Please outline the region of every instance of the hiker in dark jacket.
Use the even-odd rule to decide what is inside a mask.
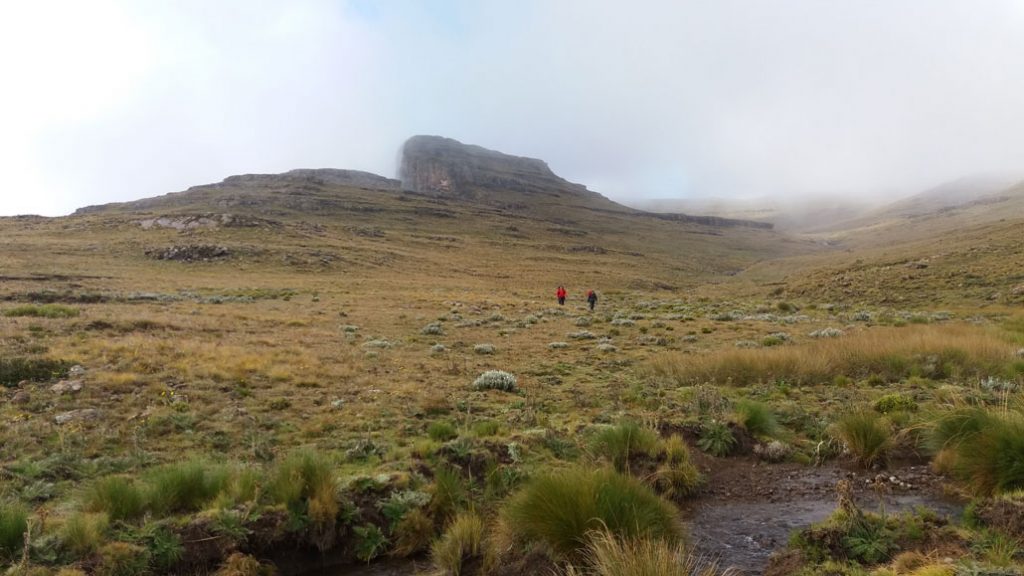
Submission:
[[[588,300],[590,311],[594,310],[597,300],[597,295],[593,290],[589,290],[587,294],[587,302]]]

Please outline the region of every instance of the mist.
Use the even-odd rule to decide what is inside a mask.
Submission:
[[[974,2],[927,0],[848,2],[735,0],[621,3],[584,1],[492,3],[457,1],[186,1],[164,4],[103,0],[88,3],[44,0],[0,7],[0,58],[6,81],[0,99],[0,167],[7,178],[0,199],[0,214],[66,214],[83,205],[129,200],[176,191],[239,173],[278,172],[301,167],[339,167],[394,175],[396,150],[412,134],[438,134],[514,154],[543,158],[560,175],[627,204],[652,198],[765,197],[789,201],[811,195],[847,199],[907,195],[969,174],[1024,173],[1024,4],[1013,0]]]

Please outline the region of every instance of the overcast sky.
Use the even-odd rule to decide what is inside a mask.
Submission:
[[[438,134],[514,154],[544,158],[556,173],[617,199],[634,197],[908,193],[967,174],[1024,171],[1024,2],[1017,0],[730,0],[623,2],[584,0],[432,1],[402,0],[177,0],[173,2],[98,0],[0,2],[0,214],[67,214],[79,206],[153,196],[241,173],[278,172],[300,167],[354,168],[394,176],[399,145],[412,134]]]

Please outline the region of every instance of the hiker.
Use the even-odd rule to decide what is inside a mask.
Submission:
[[[567,293],[566,289],[562,286],[559,286],[556,291],[556,295],[559,305],[564,305]]]
[[[593,311],[597,300],[597,295],[593,290],[589,290],[587,294],[587,302],[588,300],[590,310]]]

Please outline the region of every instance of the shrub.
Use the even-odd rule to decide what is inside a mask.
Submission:
[[[918,406],[914,399],[904,394],[895,393],[888,394],[876,400],[873,406],[876,411],[885,414],[900,411],[916,411]]]
[[[504,517],[511,533],[528,542],[544,543],[558,553],[571,556],[583,548],[589,536],[594,530],[605,529],[620,537],[674,540],[679,536],[674,507],[635,479],[609,470],[569,469],[540,476],[529,481],[523,489],[509,500],[504,510]]]
[[[659,447],[658,436],[653,430],[639,426],[636,422],[626,421],[616,426],[604,428],[595,435],[591,444],[591,449],[596,456],[607,459],[618,472],[628,471],[630,458],[641,455],[648,456],[654,456],[657,452]]]
[[[0,557],[12,557],[22,549],[24,542],[24,535],[28,528],[28,511],[19,503],[0,503]]]
[[[430,349],[430,353],[434,355],[446,353],[447,349],[443,344],[434,344]]]
[[[769,462],[779,462],[785,460],[792,452],[792,448],[788,445],[777,440],[773,440],[766,444],[759,444],[754,447],[754,451],[757,456],[762,459]]]
[[[475,558],[483,558],[485,551],[485,525],[482,519],[475,513],[460,513],[447,528],[441,538],[436,541],[431,548],[431,558],[436,567],[445,573],[454,576],[460,575],[466,562]]]
[[[108,515],[100,513],[77,513],[69,518],[65,523],[61,531],[61,544],[76,557],[81,558],[92,554],[97,551],[104,540],[109,523]]]
[[[714,456],[723,457],[729,455],[735,447],[736,440],[732,432],[726,424],[718,421],[712,421],[701,426],[700,438],[698,439],[697,444],[700,449]]]
[[[179,536],[162,525],[146,526],[144,532],[151,564],[155,567],[164,571],[171,569],[183,558],[184,550]]]
[[[841,330],[836,328],[828,327],[817,330],[810,332],[809,336],[813,338],[836,338],[843,335],[845,333]]]
[[[595,346],[595,350],[605,353],[610,353],[618,351],[617,347],[610,343],[604,342],[605,343],[600,343]]]
[[[438,322],[434,322],[427,325],[421,329],[421,334],[426,335],[444,335],[444,331],[442,325]]]
[[[490,344],[476,344],[473,349],[476,354],[485,355],[491,355],[495,353],[495,347]]]
[[[891,444],[891,431],[888,422],[874,413],[863,411],[848,414],[840,418],[834,425],[834,434],[844,445],[853,456],[856,462],[863,467],[869,467],[875,464],[884,462]]]
[[[775,416],[769,407],[763,403],[751,400],[740,400],[735,407],[735,414],[737,423],[754,436],[772,436],[777,433],[779,427]]]
[[[228,483],[229,477],[228,469],[221,466],[214,466],[198,461],[168,464],[155,469],[147,475],[149,489],[147,498],[150,510],[159,515],[174,513],[197,511],[218,496]]]
[[[333,524],[340,509],[337,493],[337,483],[333,474],[333,467],[327,459],[313,451],[300,451],[292,454],[278,465],[272,475],[268,489],[269,494],[274,502],[286,505],[293,514],[306,516],[316,524],[325,525]]]
[[[444,421],[434,421],[428,427],[427,432],[429,437],[433,440],[441,442],[453,439],[459,435],[455,427],[450,422]]]
[[[567,333],[567,337],[571,339],[583,340],[590,339],[595,339],[596,337],[592,332],[584,330],[582,331]]]
[[[130,520],[140,517],[145,510],[145,501],[142,490],[130,479],[122,476],[110,476],[94,482],[85,494],[84,506],[87,511],[106,513],[111,521]]]
[[[30,317],[53,318],[69,318],[76,317],[80,314],[78,309],[56,304],[45,304],[43,305],[26,305],[14,307],[4,311],[4,316],[11,317]]]
[[[733,573],[729,571],[720,571],[715,561],[706,556],[696,555],[682,547],[660,540],[641,539],[637,540],[624,540],[606,532],[593,534],[578,564],[583,568],[573,564],[568,565],[564,572],[565,576],[657,576],[683,576],[687,575],[712,576]]]
[[[363,561],[368,562],[381,555],[386,549],[388,545],[387,538],[379,528],[373,524],[368,524],[361,526],[357,526],[353,530],[356,537],[355,548],[356,557]]]
[[[481,374],[473,383],[474,390],[498,390],[512,393],[517,392],[517,380],[515,376],[507,372],[499,370],[490,370]]]
[[[567,342],[555,341],[557,342],[552,342],[548,344],[548,349],[564,349],[569,347],[569,344]]]
[[[97,576],[137,576],[147,573],[149,561],[148,550],[140,546],[123,542],[112,542],[103,546],[98,553],[99,561],[94,571]]]

